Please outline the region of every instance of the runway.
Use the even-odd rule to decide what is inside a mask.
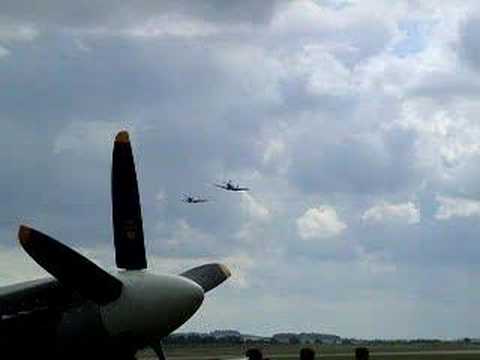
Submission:
[[[370,355],[373,359],[377,356],[393,356],[397,357],[408,356],[432,356],[439,355],[437,356],[470,355],[480,355],[480,350],[432,350],[428,351],[409,351],[387,352],[371,352]],[[226,360],[245,360],[245,357],[233,357],[230,355],[206,355],[202,356],[168,356],[168,360],[209,360],[213,359]],[[294,357],[298,354],[287,353],[279,354],[268,354],[268,353],[263,356],[273,359],[281,359]],[[354,353],[348,353],[324,354],[316,354],[316,357],[353,357]],[[151,360],[158,359],[154,356],[146,355],[138,359],[145,360]]]

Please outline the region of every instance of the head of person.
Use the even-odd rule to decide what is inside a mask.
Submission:
[[[315,356],[315,352],[313,349],[309,348],[302,348],[300,351],[300,359],[303,360],[314,360]]]
[[[254,348],[250,349],[248,349],[245,354],[248,359],[251,360],[262,360],[263,358],[262,352],[258,349]]]

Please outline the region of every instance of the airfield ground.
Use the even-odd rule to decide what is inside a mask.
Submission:
[[[190,346],[186,345],[169,346],[164,349],[169,360],[189,360],[240,359],[248,348],[253,347],[261,349],[265,357],[271,360],[281,359],[282,360],[290,360],[299,359],[299,352],[302,347],[301,345],[268,345],[202,345]],[[442,360],[480,360],[480,345],[464,345],[456,343],[442,343],[444,344],[408,345],[385,345],[367,346],[370,351],[370,358],[377,360],[431,360],[435,359]],[[356,346],[344,345],[316,345],[312,346],[316,352],[316,358],[332,360],[354,359],[354,350]],[[150,359],[154,359],[152,354],[147,351],[138,358],[143,360]]]

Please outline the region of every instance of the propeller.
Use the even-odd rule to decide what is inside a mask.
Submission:
[[[26,225],[20,225],[18,236],[21,246],[37,263],[67,288],[77,292],[84,298],[98,305],[103,325],[110,337],[120,336],[124,334],[133,334],[140,339],[159,339],[176,329],[191,317],[202,303],[204,294],[225,281],[230,275],[230,271],[223,265],[214,263],[200,266],[186,271],[179,275],[156,275],[141,271],[147,268],[142,217],[136,171],[129,136],[126,131],[120,131],[115,138],[112,157],[111,183],[113,236],[117,268],[125,270],[114,275],[110,274],[76,251],[47,235]],[[165,358],[160,343],[152,346],[160,360]]]
[[[216,263],[212,263],[199,266],[186,271],[181,274],[180,275],[189,279],[200,285],[205,293],[218,286],[219,285],[231,276],[231,272],[225,265]]]
[[[104,305],[115,300],[120,296],[122,289],[122,282],[110,274],[99,267],[91,261],[77,252],[54,239],[38,231],[24,225],[20,226],[18,235],[21,245],[28,254],[43,268],[63,284],[68,287],[77,291],[81,295],[90,300],[100,305]]]
[[[147,264],[145,252],[144,238],[142,218],[135,166],[129,136],[126,131],[120,131],[115,138],[112,160],[111,184],[112,198],[112,215],[116,264],[118,268],[129,270],[138,270],[147,268]]]

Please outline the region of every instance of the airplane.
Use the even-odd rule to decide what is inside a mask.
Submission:
[[[184,202],[192,204],[203,203],[210,201],[208,200],[210,199],[195,197],[196,196],[186,195],[184,193],[184,198],[181,200]]]
[[[161,339],[185,323],[200,307],[206,293],[226,280],[231,274],[225,265],[214,263],[202,265],[176,275],[170,274],[151,274],[147,269],[141,209],[133,155],[128,132],[120,131],[115,137],[112,160],[111,182],[113,235],[117,272],[108,272],[78,252],[47,235],[26,225],[19,226],[18,236],[20,244],[30,257],[53,277],[0,287],[0,357],[25,359],[29,357],[56,359],[105,359],[134,360],[137,351],[151,346],[159,359],[165,360]]]
[[[229,191],[234,191],[238,192],[243,191],[249,191],[250,189],[246,187],[241,187],[238,185],[232,184],[234,183],[230,180],[222,184],[219,184],[215,183],[214,186]]]

